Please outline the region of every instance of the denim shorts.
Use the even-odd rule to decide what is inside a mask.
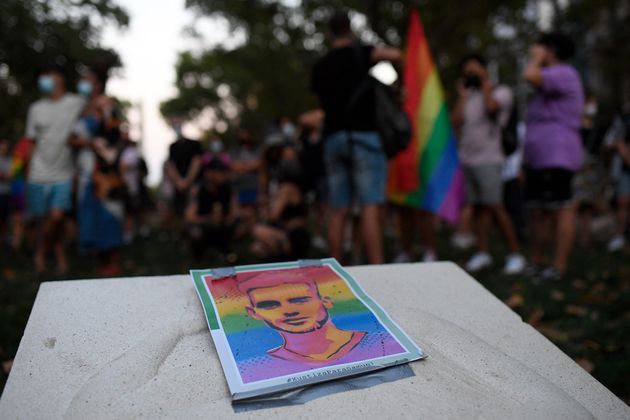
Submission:
[[[385,192],[387,172],[387,159],[377,132],[352,132],[352,141],[349,141],[348,133],[344,131],[331,134],[325,139],[324,148],[324,158],[328,188],[329,202],[332,208],[340,208],[349,207],[355,198],[360,206],[380,204],[385,203]]]
[[[33,217],[42,217],[46,215],[53,209],[65,212],[71,209],[72,203],[72,181],[62,181],[51,183],[35,183],[29,182],[27,188],[27,203],[29,215]]]

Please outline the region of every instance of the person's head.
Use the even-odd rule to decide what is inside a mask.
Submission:
[[[94,67],[92,67],[87,71],[85,72],[77,84],[77,92],[88,97],[102,95],[105,91],[108,78],[108,71]]]
[[[270,327],[283,332],[295,334],[301,334],[315,331],[325,325],[329,319],[328,310],[333,307],[333,301],[328,297],[322,297],[313,279],[309,277],[279,272],[267,272],[239,282],[238,287],[240,291],[247,294],[250,304],[245,308],[250,317],[264,322]]]
[[[328,25],[331,37],[334,39],[352,37],[352,32],[350,20],[347,10],[335,10],[330,18]]]
[[[209,141],[208,148],[209,152],[215,155],[217,155],[223,152],[224,151],[224,147],[223,142],[220,138],[216,137],[214,137]]]
[[[559,62],[566,62],[575,54],[575,45],[570,37],[560,32],[544,33],[535,44],[542,46],[545,50],[546,54],[542,64],[546,66]]]
[[[477,53],[470,53],[465,55],[460,62],[460,73],[466,88],[480,89],[482,80],[487,77],[487,62],[483,56]]]
[[[65,84],[66,82],[65,67],[55,64],[51,64],[43,67],[39,72],[38,83],[38,87],[41,93],[49,97],[61,95],[65,92],[66,87]]]
[[[237,139],[239,146],[243,146],[252,147],[253,143],[253,138],[250,130],[246,128],[239,128],[237,132]]]
[[[8,156],[9,154],[9,150],[10,146],[9,141],[8,139],[0,138],[0,156]]]
[[[207,162],[203,164],[202,171],[202,175],[204,182],[208,185],[215,186],[219,186],[223,185],[228,181],[229,173],[229,167],[224,161],[217,157],[213,157]]]

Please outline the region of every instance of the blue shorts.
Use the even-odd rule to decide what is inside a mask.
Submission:
[[[376,132],[352,132],[352,141],[350,142],[347,132],[337,132],[326,137],[324,145],[324,158],[328,188],[329,204],[334,208],[340,208],[349,207],[355,198],[360,206],[380,204],[385,203],[385,192],[387,172],[387,160],[379,136]],[[349,144],[352,143],[352,150]]]
[[[27,187],[27,203],[29,215],[33,217],[42,217],[46,215],[52,210],[58,210],[64,212],[70,210],[72,205],[72,180],[50,183],[36,183],[28,182]]]
[[[239,204],[245,206],[249,206],[256,205],[258,202],[258,194],[257,190],[242,190],[238,192],[238,200]]]

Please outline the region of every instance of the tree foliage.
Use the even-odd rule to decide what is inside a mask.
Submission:
[[[2,100],[0,107],[0,136],[14,139],[22,135],[24,121],[29,104],[39,96],[36,80],[38,70],[44,65],[55,63],[64,66],[70,70],[68,86],[72,87],[76,79],[75,70],[83,64],[91,65],[116,66],[120,65],[120,59],[114,50],[101,49],[98,42],[100,31],[106,22],[112,22],[122,27],[128,24],[129,18],[125,11],[112,0],[1,0],[0,5],[0,96]]]
[[[346,8],[356,16],[357,32],[366,42],[404,47],[408,17],[412,7],[419,10],[432,51],[449,96],[453,89],[460,57],[470,51],[481,51],[496,65],[493,69],[501,81],[517,87],[520,99],[525,101],[527,90],[520,78],[520,71],[527,57],[528,45],[539,36],[541,17],[538,1],[526,0],[484,0],[473,2],[434,0],[313,0],[291,1],[252,0],[244,1],[216,0],[187,0],[186,6],[200,16],[224,19],[235,35],[243,35],[244,41],[235,47],[229,48],[221,45],[202,51],[188,51],[181,54],[176,68],[178,96],[162,104],[162,113],[166,116],[177,114],[192,117],[209,108],[224,128],[241,124],[257,129],[278,116],[285,115],[293,117],[315,104],[308,91],[309,74],[313,61],[326,50],[326,22],[333,8]],[[620,41],[627,38],[630,25],[618,16],[627,0],[570,0],[569,2],[551,1],[553,21],[552,28],[566,30],[576,37],[579,53],[577,63],[588,81],[588,71],[595,57],[609,57],[612,65],[621,51],[627,51],[630,43],[626,42],[620,50]],[[616,15],[616,30],[623,31],[622,37],[613,32],[602,35],[602,16]],[[596,64],[597,71],[605,75],[612,69]],[[614,69],[618,78],[623,79],[622,72],[627,66]],[[596,32],[607,40],[591,41]]]
[[[308,89],[310,69],[314,62],[326,49],[326,23],[333,8],[348,8],[357,18],[357,33],[367,42],[403,47],[410,8],[417,7],[421,12],[427,34],[436,56],[436,61],[450,80],[454,77],[454,68],[460,56],[470,49],[480,49],[497,42],[493,29],[497,22],[513,25],[517,24],[526,5],[526,0],[491,0],[456,3],[433,0],[415,1],[350,0],[346,1],[307,0],[299,2],[256,0],[247,1],[209,0],[187,0],[186,5],[199,15],[225,19],[234,33],[244,35],[244,42],[235,48],[229,49],[221,45],[205,51],[197,52],[188,51],[181,54],[176,68],[178,96],[162,104],[161,110],[164,116],[179,115],[193,117],[205,109],[211,109],[224,128],[241,124],[260,132],[266,123],[280,116],[293,117],[316,104]]]

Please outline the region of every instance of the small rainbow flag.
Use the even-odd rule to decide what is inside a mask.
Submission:
[[[391,202],[396,204],[417,207],[439,215],[448,222],[457,223],[464,198],[464,179],[457,154],[455,134],[451,126],[442,86],[438,73],[431,56],[429,45],[422,26],[418,12],[414,10],[411,15],[409,24],[404,81],[406,95],[404,107],[413,124],[413,137],[407,149],[398,155],[390,164],[388,182],[388,196]]]

